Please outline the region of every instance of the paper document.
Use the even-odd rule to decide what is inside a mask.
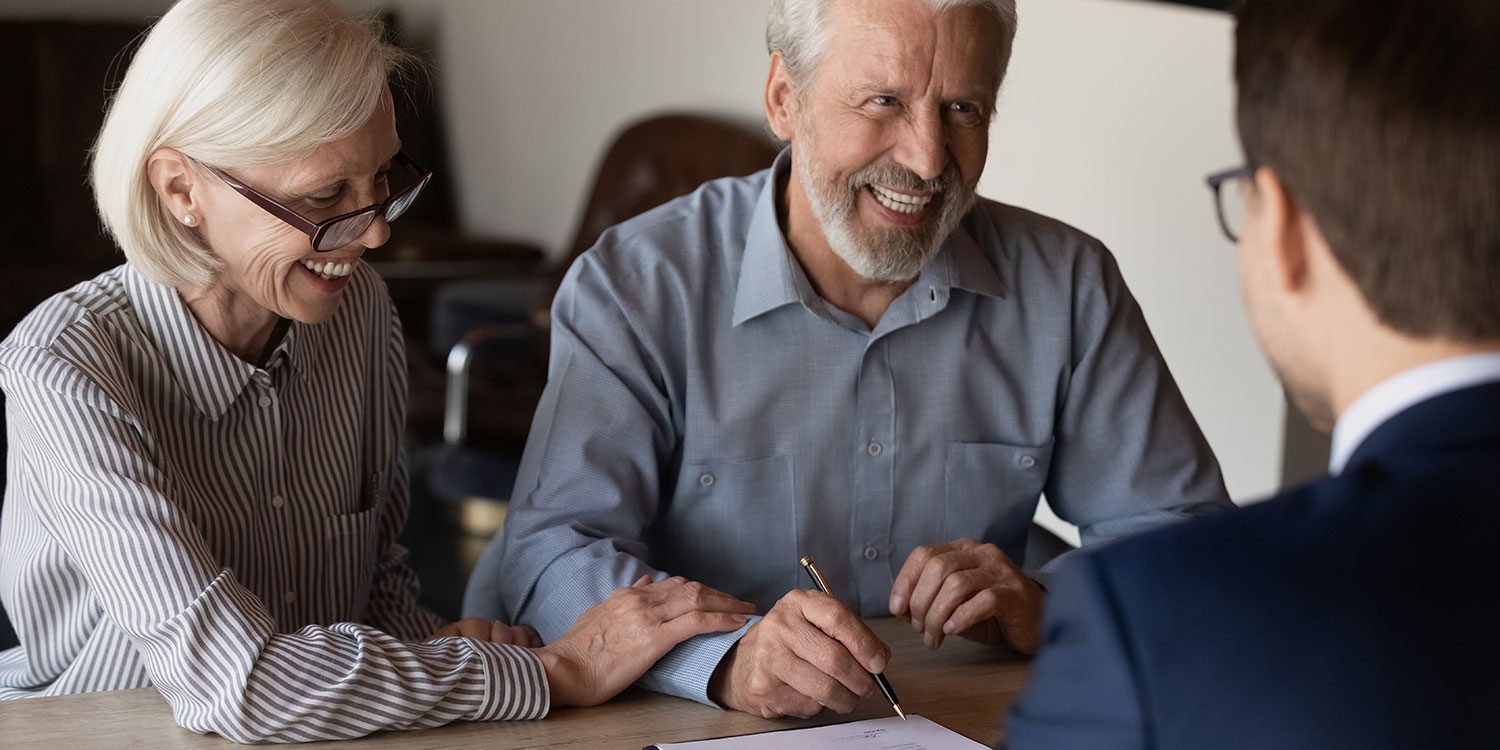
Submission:
[[[907,722],[895,717],[804,729],[779,731],[736,737],[677,743],[665,743],[654,746],[662,750],[759,750],[765,748],[776,748],[780,750],[987,750],[984,746],[920,716],[912,715]]]

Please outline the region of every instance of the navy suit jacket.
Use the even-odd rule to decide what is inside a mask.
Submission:
[[[1044,623],[1044,642],[1028,687],[1010,711],[1007,729],[1012,750],[1123,748],[1222,750],[1237,748],[1500,748],[1500,471],[1500,383],[1444,394],[1412,407],[1382,424],[1361,444],[1343,473],[1287,492],[1270,501],[1112,544],[1072,561],[1055,577]]]

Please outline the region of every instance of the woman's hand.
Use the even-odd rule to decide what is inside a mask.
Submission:
[[[697,635],[736,630],[744,625],[755,606],[679,576],[655,582],[645,575],[629,587],[615,590],[608,599],[583,613],[568,632],[553,643],[537,650],[546,671],[554,705],[589,706],[604,702],[628,687],[677,644]]]
[[[488,641],[503,645],[516,645],[535,649],[543,645],[536,631],[527,626],[509,626],[499,621],[492,621],[478,617],[470,617],[449,624],[432,633],[425,640],[432,640],[445,637],[462,637]]]

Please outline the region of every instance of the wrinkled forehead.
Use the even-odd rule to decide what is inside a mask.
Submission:
[[[820,67],[845,79],[846,84],[868,83],[893,86],[928,81],[971,94],[983,92],[993,95],[1000,85],[999,61],[1003,49],[998,25],[988,10],[973,6],[960,6],[938,11],[926,0],[836,0],[828,5]]]

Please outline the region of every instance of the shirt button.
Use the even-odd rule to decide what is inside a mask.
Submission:
[[[699,478],[699,483],[701,487],[706,488],[711,487],[715,482],[715,477],[709,473],[704,473]]]
[[[279,509],[283,507],[285,503],[284,497],[278,495],[271,497],[270,503],[273,507]]]
[[[873,441],[866,447],[870,456],[880,456],[883,450],[883,446],[879,442]]]
[[[1035,467],[1037,462],[1034,456],[1028,454],[1020,457],[1019,463],[1022,468],[1029,469]]]
[[[289,590],[284,593],[283,599],[286,604],[293,604],[296,600],[296,592]]]
[[[262,407],[269,407],[272,403],[272,399],[268,396],[261,396],[258,400],[258,405]]]
[[[879,556],[879,551],[875,546],[871,545],[864,548],[863,555],[864,559],[868,561],[875,561]]]

